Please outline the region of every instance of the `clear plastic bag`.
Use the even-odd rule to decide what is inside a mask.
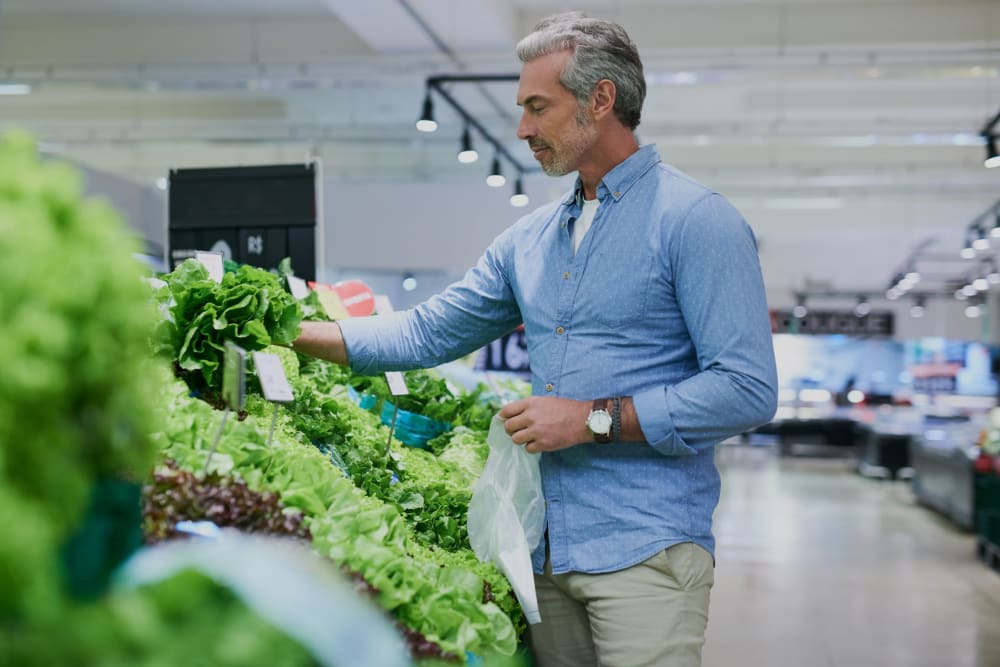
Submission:
[[[539,467],[539,455],[527,453],[522,446],[515,445],[504,429],[502,417],[494,416],[488,436],[489,454],[483,473],[474,486],[468,514],[468,529],[471,546],[480,560],[494,563],[508,578],[528,622],[532,624],[540,622],[530,554],[538,544],[543,534],[545,519],[545,507]]]

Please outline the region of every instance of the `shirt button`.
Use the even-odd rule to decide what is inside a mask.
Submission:
[[[621,196],[621,192],[617,191],[613,193],[616,198]]]
[[[568,280],[570,276],[570,274],[567,270],[567,272],[564,272],[563,275],[564,280]]]
[[[560,327],[557,327],[556,332],[558,335],[562,335],[565,331],[565,330],[562,326],[558,326]]]
[[[550,393],[553,389],[554,388],[552,384],[551,383],[547,383],[545,386],[545,390]]]

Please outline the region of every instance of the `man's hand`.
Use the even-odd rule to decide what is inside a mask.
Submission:
[[[560,450],[580,443],[592,441],[592,435],[586,425],[586,421],[591,409],[591,403],[556,397],[530,397],[508,403],[499,413],[505,420],[505,429],[515,443],[525,445],[525,450],[531,453]]]

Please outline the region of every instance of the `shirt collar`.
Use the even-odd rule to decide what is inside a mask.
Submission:
[[[662,160],[654,144],[648,144],[641,147],[635,152],[608,172],[603,178],[597,189],[597,198],[602,201],[608,196],[613,197],[616,201],[622,198],[634,183],[647,171]],[[570,205],[576,202],[581,205],[583,201],[583,185],[578,175],[573,188],[562,200],[562,204]]]

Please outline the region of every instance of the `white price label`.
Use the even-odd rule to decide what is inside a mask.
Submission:
[[[289,275],[286,278],[288,282],[291,293],[296,299],[303,299],[308,297],[309,291],[306,282],[300,278]]]
[[[257,351],[253,351],[253,356],[257,373],[265,399],[274,402],[293,402],[294,396],[279,358],[276,354]]]
[[[374,295],[375,311],[380,315],[394,312],[394,309],[388,296],[384,295]]]
[[[402,373],[400,372],[388,372],[384,374],[390,390],[390,392],[393,396],[408,395],[409,391]]]
[[[221,283],[224,273],[223,257],[221,253],[200,251],[195,252],[195,259],[203,264],[207,270],[211,279],[217,283]]]

